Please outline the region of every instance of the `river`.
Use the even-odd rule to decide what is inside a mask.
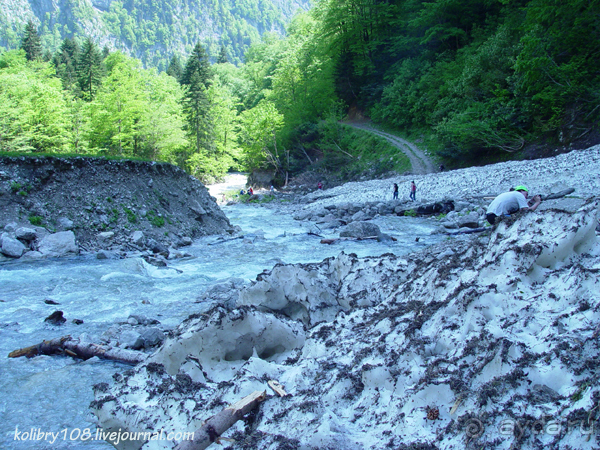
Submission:
[[[10,261],[0,264],[0,408],[0,449],[113,449],[107,442],[94,440],[96,428],[88,407],[93,398],[92,385],[102,382],[110,382],[114,373],[128,369],[126,365],[94,359],[84,362],[65,357],[7,358],[10,351],[64,335],[78,336],[85,334],[96,340],[112,326],[125,322],[132,313],[159,320],[163,328],[173,328],[190,314],[200,312],[210,307],[210,303],[197,302],[198,298],[208,287],[231,277],[252,280],[265,269],[270,269],[277,263],[317,262],[342,252],[355,253],[359,256],[376,256],[386,253],[405,254],[443,239],[441,235],[433,234],[435,223],[426,219],[391,216],[379,217],[374,220],[384,232],[398,239],[391,244],[368,241],[346,241],[331,245],[321,244],[319,237],[307,233],[315,228],[313,224],[295,221],[287,215],[276,215],[268,207],[235,205],[222,207],[232,224],[239,226],[247,238],[218,243],[219,236],[201,238],[185,249],[191,256],[170,262],[167,268],[158,268],[150,265],[140,258],[113,260],[98,260],[89,254],[67,259],[25,262]],[[44,318],[57,309],[63,311],[67,321],[63,326],[52,326],[44,323]],[[74,325],[73,319],[82,319],[84,324]],[[59,305],[48,305],[45,300],[52,300]]]

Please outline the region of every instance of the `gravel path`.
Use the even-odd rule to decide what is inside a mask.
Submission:
[[[435,166],[429,157],[420,149],[414,144],[401,138],[385,132],[376,129],[368,122],[361,121],[363,122],[345,122],[347,125],[370,132],[386,139],[401,151],[409,158],[412,168],[412,172],[416,174],[424,174],[436,172]]]

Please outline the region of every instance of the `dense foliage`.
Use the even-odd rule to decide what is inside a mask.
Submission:
[[[34,22],[45,49],[55,53],[64,39],[79,36],[91,37],[101,47],[108,46],[140,59],[145,67],[155,67],[162,71],[166,70],[173,54],[188,55],[199,40],[210,56],[213,63],[224,56],[232,63],[239,64],[251,44],[258,41],[264,32],[273,31],[283,32],[293,6],[308,7],[308,0],[204,0],[200,1],[182,0],[122,0],[91,2],[79,0],[42,0],[31,4],[17,1],[4,8],[0,6],[0,44],[10,49],[19,48],[22,17],[29,17],[30,13],[39,14]],[[32,10],[16,13],[12,10],[15,6]]]
[[[440,142],[441,154],[455,165],[491,160],[525,149],[528,144],[543,141],[565,146],[594,133],[600,117],[600,2],[596,0],[568,0],[562,1],[528,0],[427,0],[380,1],[376,0],[324,0],[319,7],[325,34],[336,61],[336,93],[349,105],[364,109],[377,121],[402,130],[427,129],[433,131]]]
[[[230,64],[227,45],[220,45],[212,64],[206,46],[196,43],[185,59],[171,53],[163,74],[143,67],[141,62],[117,52],[102,52],[92,40],[64,39],[53,55],[45,56],[30,24],[24,32],[20,51],[6,51],[0,55],[0,150],[89,153],[149,158],[174,162],[205,181],[217,179],[230,169],[270,171],[281,184],[309,166],[355,178],[366,172],[372,176],[408,169],[406,159],[378,140],[342,126],[338,121],[351,111],[370,116],[375,122],[408,133],[423,133],[437,143],[438,156],[451,167],[523,156],[534,143],[566,147],[597,135],[600,106],[600,0],[565,0],[560,2],[541,0],[418,0],[321,0],[310,12],[296,16],[287,28],[287,37],[268,32],[246,50],[244,64]],[[134,4],[113,2],[110,9],[130,11]]]

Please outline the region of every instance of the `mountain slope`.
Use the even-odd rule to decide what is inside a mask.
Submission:
[[[216,59],[222,44],[226,49],[230,62],[240,62],[246,49],[265,32],[276,32],[283,33],[285,25],[298,10],[310,8],[310,0],[247,0],[242,2],[233,0],[204,0],[197,2],[190,0],[144,0],[139,2],[106,0],[41,0],[35,3],[24,0],[0,0],[0,46],[7,48],[18,48],[26,21],[31,20],[37,25],[46,50],[55,51],[66,37],[91,37],[99,46],[121,51],[142,60],[146,66],[155,66],[164,71],[173,53],[185,57],[198,40],[205,46],[211,57]]]

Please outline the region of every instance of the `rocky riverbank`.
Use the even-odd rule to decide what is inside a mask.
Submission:
[[[251,285],[219,291],[218,305],[206,313],[188,317],[147,361],[116,377],[113,385],[97,384],[92,408],[103,430],[140,432],[141,438],[117,444],[118,449],[174,448],[178,442],[143,439],[159,430],[176,433],[196,431],[207,419],[254,391],[267,391],[266,399],[248,419],[237,423],[224,435],[232,440],[227,449],[412,449],[597,448],[600,393],[597,369],[600,347],[599,246],[596,230],[600,201],[595,195],[600,161],[598,148],[546,160],[505,164],[424,176],[417,185],[430,187],[422,200],[462,199],[480,220],[485,199],[474,197],[484,192],[491,196],[523,182],[535,193],[549,194],[571,187],[576,191],[567,197],[546,202],[536,212],[508,218],[486,232],[448,240],[417,253],[401,257],[391,254],[366,259],[343,253],[315,264],[279,264],[259,275]],[[313,211],[333,211],[351,203],[364,213],[366,203],[390,201],[392,179],[315,192],[293,204],[270,205],[282,211],[312,211],[304,220],[321,217]],[[281,397],[268,387],[268,380],[277,380],[290,395]],[[464,187],[478,184],[482,187],[476,193]]]
[[[142,253],[163,259],[182,255],[177,249],[189,244],[198,236],[228,233],[232,228],[226,217],[201,183],[175,166],[161,163],[76,157],[71,158],[49,157],[1,157],[0,162],[0,226],[2,230],[0,248],[3,256],[13,258],[36,258],[72,255],[81,252],[95,253],[101,258],[115,257]]]

